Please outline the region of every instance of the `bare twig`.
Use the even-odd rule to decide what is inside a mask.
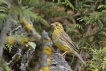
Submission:
[[[85,34],[84,33],[84,37],[88,36],[90,32],[91,28],[91,25],[89,25]]]
[[[9,63],[8,65],[11,67],[20,59],[21,55],[21,50],[19,50],[12,58],[12,59]]]

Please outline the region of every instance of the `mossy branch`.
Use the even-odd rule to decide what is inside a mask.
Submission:
[[[37,40],[33,37],[31,36],[28,37],[20,35],[18,36],[12,35],[10,36],[6,36],[5,44],[10,44],[11,45],[15,43],[22,44],[28,43],[29,42],[33,42]]]
[[[37,32],[36,31],[30,23],[29,24],[25,18],[20,18],[20,22],[23,28],[23,30],[24,28],[27,33],[35,38],[37,43],[35,44],[37,45],[35,50],[33,54],[31,60],[30,58],[27,68],[26,66],[26,71],[31,71],[35,69],[39,63],[39,60],[41,59],[39,59],[41,55],[41,35]]]
[[[29,35],[33,36],[36,40],[37,42],[41,40],[41,37],[37,31],[36,33],[36,31],[30,23],[29,24],[25,18],[20,18],[20,22],[22,26]]]
[[[50,42],[52,42],[48,35],[49,34],[45,31],[43,31],[42,34],[42,53],[40,59],[39,68],[38,66],[38,71],[49,71],[49,67],[48,67],[50,64],[51,57],[50,56],[52,53],[52,43]]]

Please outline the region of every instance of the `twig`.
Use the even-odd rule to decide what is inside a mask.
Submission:
[[[88,36],[89,33],[91,29],[91,25],[89,25],[85,34],[84,37]]]
[[[13,56],[11,61],[10,61],[8,65],[11,67],[20,59],[21,55],[21,50],[18,51],[20,52],[18,52]]]
[[[11,32],[12,33],[20,28],[21,28],[20,24],[19,26],[13,29],[10,33],[11,36]]]

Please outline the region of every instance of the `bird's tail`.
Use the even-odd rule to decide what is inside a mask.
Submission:
[[[80,59],[82,63],[86,65],[85,61],[84,61],[80,55],[75,51],[74,50],[74,54]]]

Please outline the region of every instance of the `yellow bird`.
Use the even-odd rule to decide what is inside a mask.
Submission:
[[[86,65],[86,64],[83,60],[81,56],[79,54],[75,44],[73,43],[71,39],[68,35],[64,30],[62,25],[58,22],[54,22],[56,23],[50,24],[53,26],[54,30],[52,35],[52,39],[55,45],[60,49],[64,51],[73,53],[75,55]]]

